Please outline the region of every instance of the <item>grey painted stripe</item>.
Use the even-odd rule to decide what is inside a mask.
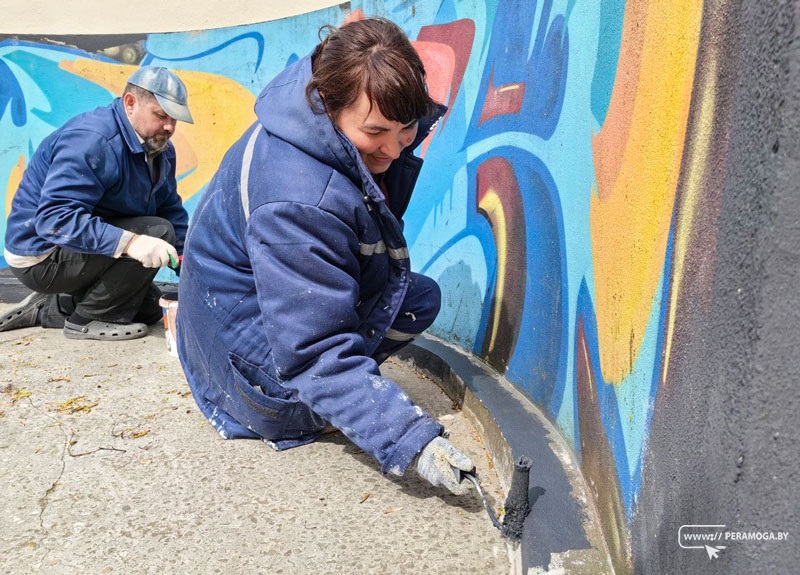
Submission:
[[[240,191],[241,201],[245,219],[248,220],[250,215],[249,208],[249,197],[248,190],[250,169],[256,140],[260,132],[261,126],[260,124],[254,128],[248,141],[243,156],[240,183]]]

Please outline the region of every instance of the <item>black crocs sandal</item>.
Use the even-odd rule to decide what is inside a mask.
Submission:
[[[29,295],[16,307],[0,314],[0,332],[41,325],[40,317],[40,313],[47,301],[47,295],[34,292]]]
[[[148,329],[146,325],[142,323],[118,324],[96,320],[84,325],[75,324],[67,320],[63,329],[63,335],[69,339],[89,339],[105,341],[115,341],[136,339],[147,335]]]

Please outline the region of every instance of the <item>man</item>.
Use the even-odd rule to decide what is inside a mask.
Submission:
[[[13,310],[0,315],[0,331],[35,326],[62,329],[65,336],[72,339],[125,340],[146,336],[149,325],[161,319],[160,292],[152,282],[160,266],[177,266],[187,231],[188,215],[177,192],[174,146],[169,142],[178,120],[194,123],[188,107],[186,86],[175,74],[163,67],[142,67],[132,74],[121,98],[117,98],[109,105],[79,115],[44,139],[31,159],[12,202],[5,240],[5,258],[15,276],[34,292]]]

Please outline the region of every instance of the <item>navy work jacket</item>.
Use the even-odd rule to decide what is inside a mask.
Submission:
[[[384,179],[394,214],[351,142],[338,131],[324,112],[316,113],[306,101],[305,88],[312,74],[309,56],[284,69],[263,91],[254,106],[258,120],[227,153],[199,203],[191,221],[180,282],[177,334],[179,356],[198,406],[223,437],[262,437],[281,449],[314,441],[328,421],[380,462],[383,471],[402,474],[419,451],[443,430],[441,425],[411,401],[396,383],[382,376],[372,356],[396,316],[408,288],[410,264],[400,222],[423,162],[410,152],[427,136],[444,110],[420,123],[417,140],[392,164]],[[317,91],[313,97],[322,110]]]
[[[124,230],[107,223],[106,219],[142,216],[160,216],[171,222],[175,230],[178,254],[182,253],[187,229],[188,215],[177,192],[174,146],[170,143],[165,151],[154,157],[159,169],[159,179],[153,184],[146,162],[144,149],[126,115],[120,98],[116,98],[111,104],[76,116],[44,139],[31,159],[12,202],[12,209],[7,222],[5,248],[16,256],[40,256],[59,246],[76,252],[114,256]]]

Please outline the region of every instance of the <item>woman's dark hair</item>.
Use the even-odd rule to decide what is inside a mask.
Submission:
[[[318,46],[312,57],[312,77],[306,88],[306,97],[312,109],[317,108],[311,96],[316,88],[324,97],[325,110],[335,120],[341,111],[355,103],[363,90],[370,100],[370,105],[375,102],[383,116],[390,120],[406,124],[433,113],[436,104],[428,95],[423,64],[403,31],[391,21],[380,18],[370,18],[351,22],[337,29],[329,25],[320,28],[320,37],[329,32]]]

